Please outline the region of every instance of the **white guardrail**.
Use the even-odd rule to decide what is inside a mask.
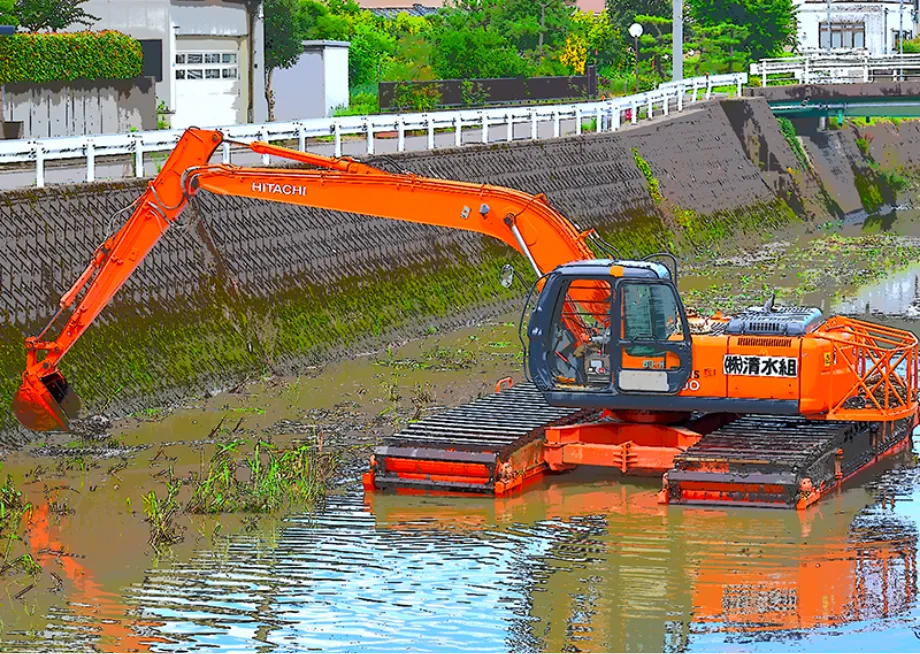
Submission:
[[[796,57],[765,59],[757,63],[752,63],[750,69],[751,76],[760,77],[761,85],[766,86],[771,82],[780,82],[783,78],[805,84],[824,83],[856,83],[888,80],[897,81],[920,76],[920,54],[914,54],[873,56],[865,53],[854,52],[845,54],[838,53],[831,55],[814,53]]]
[[[647,118],[654,117],[656,109],[666,115],[673,109],[683,111],[685,96],[689,94],[693,103],[701,92],[708,100],[716,87],[733,86],[739,96],[747,78],[746,73],[699,77],[663,84],[656,90],[629,96],[575,104],[510,107],[421,113],[343,117],[219,127],[229,139],[245,142],[255,140],[268,142],[296,140],[300,151],[306,151],[308,138],[332,136],[335,156],[342,156],[343,136],[365,135],[367,155],[375,153],[375,134],[396,131],[398,152],[405,150],[406,132],[427,131],[427,149],[434,149],[436,130],[454,130],[454,145],[461,146],[462,128],[482,127],[481,143],[489,143],[489,128],[506,126],[505,140],[512,141],[515,125],[530,124],[530,139],[539,138],[539,124],[552,121],[554,138],[561,135],[560,121],[574,118],[576,135],[582,133],[582,120],[596,118],[595,131],[613,131],[619,127],[624,112],[629,111],[629,121],[636,123],[641,108],[645,110]],[[0,141],[0,164],[34,164],[36,186],[44,187],[46,162],[85,159],[87,183],[95,180],[97,159],[114,155],[133,156],[134,177],[143,177],[145,173],[145,155],[171,151],[184,131],[180,129],[99,135]],[[223,146],[223,163],[231,163],[231,145],[225,142]],[[268,165],[271,159],[264,154],[263,164]]]

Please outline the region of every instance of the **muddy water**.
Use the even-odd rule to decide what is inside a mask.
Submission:
[[[263,382],[240,393],[227,393],[166,414],[149,413],[113,431],[114,444],[95,454],[78,443],[42,443],[4,463],[36,504],[29,546],[45,570],[19,600],[28,579],[4,580],[2,648],[6,650],[131,650],[526,651],[915,650],[920,632],[916,562],[920,491],[915,452],[909,452],[850,482],[842,492],[806,512],[743,509],[715,510],[657,505],[657,485],[586,469],[541,480],[514,497],[498,499],[364,495],[359,482],[369,444],[414,416],[488,392],[497,377],[520,372],[514,324],[509,320],[431,338],[386,353],[319,369],[297,380]],[[181,475],[196,467],[212,446],[207,437],[221,420],[241,423],[248,436],[269,434],[282,441],[325,434],[328,443],[353,449],[324,509],[317,513],[261,518],[185,518],[185,540],[157,559],[147,547],[140,496],[157,485],[167,462]],[[747,263],[695,270],[696,281],[717,278],[721,285],[707,292],[749,305],[778,283],[781,293],[805,279],[810,285],[807,299],[849,313],[887,312],[883,321],[909,325],[920,269],[907,267],[858,288],[820,266],[820,257],[846,247],[855,269],[864,269],[878,240],[830,244],[789,258],[797,263],[778,274],[774,254],[764,255],[762,271]]]

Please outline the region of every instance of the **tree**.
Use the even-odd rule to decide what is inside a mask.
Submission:
[[[659,78],[664,79],[665,75],[663,60],[671,56],[672,44],[672,20],[668,18],[644,15],[636,15],[635,20],[644,26],[644,32],[640,39],[640,61],[643,55],[647,58],[650,54],[654,66],[655,72]]]
[[[636,15],[672,18],[672,0],[606,0],[606,10],[611,23],[620,34],[627,34],[629,26],[636,21]]]
[[[458,13],[445,15],[446,20],[442,21],[433,32],[434,48],[432,55],[432,65],[438,77],[444,79],[464,79],[486,77],[513,77],[526,75],[530,72],[528,63],[504,35],[497,30],[477,24],[482,18],[482,15]]]
[[[747,28],[738,26],[731,23],[721,23],[712,27],[694,26],[692,39],[688,43],[688,47],[697,50],[697,60],[695,65],[694,74],[699,76],[704,60],[707,65],[707,72],[734,72],[736,64],[743,67],[748,59],[748,54],[742,48],[743,44],[749,33]]]
[[[686,0],[693,21],[702,27],[714,27],[726,22],[748,31],[739,48],[748,53],[751,59],[756,60],[781,54],[787,46],[795,46],[797,25],[796,8],[793,0]]]
[[[296,0],[265,0],[264,6],[265,64],[265,93],[268,106],[269,120],[274,121],[274,96],[272,86],[273,71],[277,68],[290,68],[296,63],[302,51],[301,40],[296,32],[295,16],[297,7]]]
[[[15,0],[0,0],[0,25],[18,25],[19,22],[15,12]]]
[[[48,30],[56,32],[77,24],[89,27],[100,18],[84,11],[80,6],[89,0],[15,0],[14,13],[20,25],[33,32]]]
[[[543,59],[548,46],[562,46],[570,28],[573,5],[569,0],[490,0],[484,7],[490,27],[507,37],[521,53],[531,51],[537,60]]]

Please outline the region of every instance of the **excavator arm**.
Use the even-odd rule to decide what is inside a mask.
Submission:
[[[539,276],[563,263],[594,258],[585,241],[592,231],[582,232],[549,205],[544,195],[534,196],[507,188],[391,173],[352,160],[329,158],[256,142],[247,145],[254,152],[314,166],[321,170],[252,168],[208,164],[224,138],[219,131],[187,129],[160,172],[139,199],[126,223],[97,249],[88,267],[61,299],[59,311],[40,335],[26,339],[26,365],[22,384],[13,401],[14,413],[22,424],[35,432],[68,428],[81,403],[58,369],[60,361],[96,318],[199,191],[315,207],[477,232],[497,239],[524,254]],[[57,339],[45,340],[45,335],[63,313],[71,311]]]

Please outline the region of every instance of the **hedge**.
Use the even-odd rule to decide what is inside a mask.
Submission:
[[[143,70],[143,56],[141,47],[138,41],[122,33],[114,31],[89,32],[90,31],[71,33],[18,33],[0,38],[0,83],[29,82],[41,83],[64,80],[124,79],[140,76]]]

